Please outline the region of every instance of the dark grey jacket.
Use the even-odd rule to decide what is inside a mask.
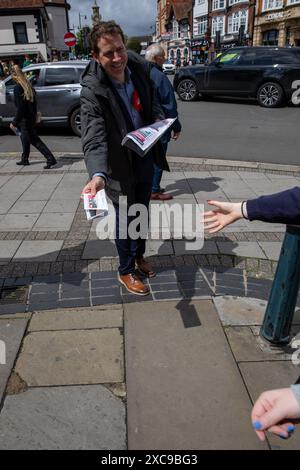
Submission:
[[[82,77],[81,83],[82,87],[81,96],[81,120],[82,144],[87,168],[90,178],[96,173],[101,172],[106,173],[108,177],[107,192],[114,202],[121,193],[128,196],[128,202],[133,203],[134,174],[132,164],[132,158],[141,158],[134,155],[132,151],[122,146],[121,142],[126,134],[131,131],[117,96],[104,69],[93,59],[88,65]],[[159,105],[150,76],[150,69],[148,63],[135,53],[129,52],[128,66],[134,76],[138,79],[139,87],[138,91],[143,107],[143,119],[145,125],[153,123],[157,119],[163,119],[164,115]],[[153,147],[155,163],[165,170],[169,170],[160,142]]]

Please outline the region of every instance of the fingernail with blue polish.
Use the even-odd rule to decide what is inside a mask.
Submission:
[[[252,423],[254,429],[259,430],[262,428],[262,424],[258,421],[256,421]]]
[[[294,432],[295,428],[293,425],[289,425],[287,429],[288,432],[290,433]]]

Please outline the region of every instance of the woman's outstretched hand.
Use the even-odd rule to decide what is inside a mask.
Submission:
[[[206,201],[211,205],[217,208],[211,211],[204,212],[203,217],[204,227],[205,231],[212,234],[217,232],[239,219],[243,218],[242,209],[241,211],[242,202],[236,203],[226,202],[222,202],[211,200]]]

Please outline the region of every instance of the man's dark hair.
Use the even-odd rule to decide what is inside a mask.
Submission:
[[[125,43],[125,39],[124,34],[121,28],[115,21],[111,20],[112,21],[102,21],[96,24],[93,28],[89,36],[91,48],[93,52],[97,54],[100,52],[98,47],[98,43],[100,38],[106,35],[111,35],[120,34],[120,35],[122,39],[123,43]]]

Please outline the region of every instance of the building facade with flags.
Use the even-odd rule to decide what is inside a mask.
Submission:
[[[45,61],[50,60],[56,57],[59,59],[68,49],[65,45],[63,39],[64,33],[69,30],[68,11],[70,7],[65,0],[56,0],[52,2],[43,0],[1,0],[0,5],[0,59],[5,60],[13,60],[21,64],[26,56],[31,61]]]

